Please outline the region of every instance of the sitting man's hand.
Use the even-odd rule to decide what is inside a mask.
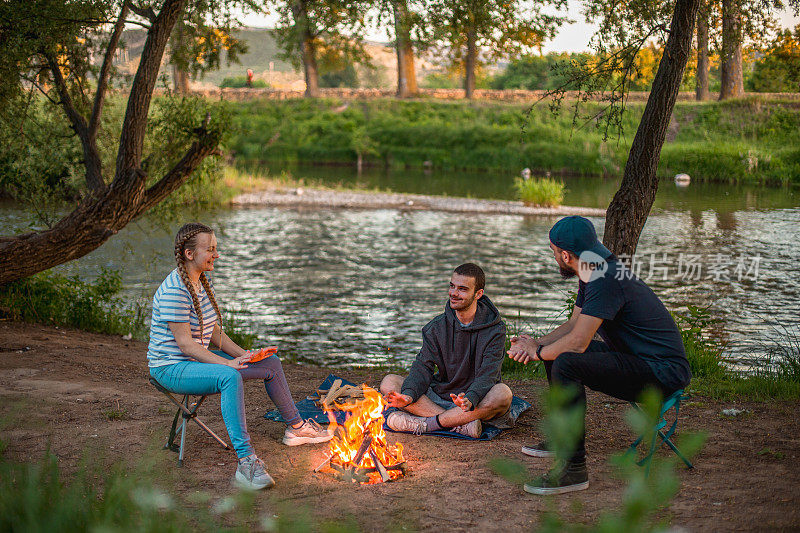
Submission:
[[[472,410],[473,406],[470,400],[464,396],[466,394],[462,392],[457,395],[451,393],[450,396],[452,401],[459,407],[464,411],[468,411]]]
[[[511,339],[511,347],[507,352],[510,358],[525,365],[532,360],[537,348],[539,344],[536,339],[528,335],[520,335]]]
[[[392,391],[385,395],[386,402],[389,407],[402,408],[407,406],[412,403],[413,399],[409,396]]]

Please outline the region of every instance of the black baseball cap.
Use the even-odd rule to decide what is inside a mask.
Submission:
[[[585,218],[580,216],[569,216],[559,220],[551,229],[549,233],[549,238],[550,242],[559,248],[566,250],[580,256],[583,252],[590,251],[605,259],[612,255],[612,252],[601,243],[598,239],[596,231],[592,222]]]

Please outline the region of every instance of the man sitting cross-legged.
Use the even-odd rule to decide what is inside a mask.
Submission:
[[[500,382],[505,338],[505,326],[496,308],[484,293],[485,274],[476,264],[468,263],[455,268],[450,281],[449,300],[444,313],[431,320],[422,330],[423,345],[406,378],[393,374],[388,375],[381,381],[381,392],[385,395],[388,405],[400,409],[388,415],[387,424],[391,429],[419,434],[439,430],[450,430],[475,438],[481,437],[482,429],[481,420],[488,421],[508,412],[512,399],[512,392],[508,386]]]

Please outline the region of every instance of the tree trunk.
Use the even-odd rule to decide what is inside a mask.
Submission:
[[[475,74],[477,58],[477,32],[473,25],[467,28],[467,48],[465,60],[465,80],[464,84],[465,90],[465,99],[472,99],[475,86]]]
[[[176,25],[173,34],[172,42],[170,46],[172,54],[171,58],[173,78],[173,88],[176,93],[182,95],[187,95],[189,92],[189,76],[184,64],[180,57],[182,51],[186,44],[185,29],[184,30],[185,23],[181,19]]]
[[[741,9],[737,0],[722,0],[722,42],[721,65],[721,83],[720,100],[744,96],[743,79],[742,52],[742,32]]]
[[[303,41],[301,47],[306,85],[305,97],[319,97],[319,81],[317,64],[316,59],[316,47],[314,41],[310,38]]]
[[[80,257],[96,249],[115,233],[179,187],[207,156],[214,152],[219,141],[218,135],[206,131],[210,117],[198,131],[198,138],[178,164],[150,188],[145,189],[146,177],[140,166],[148,111],[163,56],[171,31],[182,12],[184,0],[164,0],[160,12],[151,22],[136,74],[132,83],[122,127],[115,177],[111,184],[97,198],[86,198],[76,208],[47,231],[6,238],[0,237],[0,285],[20,279]]]
[[[410,37],[410,23],[406,0],[396,0],[392,2],[394,15],[396,40],[396,49],[398,65],[398,83],[397,96],[402,98],[411,97],[417,95],[418,89],[414,65],[414,55],[413,48]]]
[[[189,74],[184,70],[176,63],[173,63],[173,76],[174,88],[175,92],[181,95],[187,95],[189,92]]]
[[[697,57],[696,80],[696,101],[704,101],[709,99],[709,41],[708,12],[705,6],[698,11],[697,28]]]
[[[632,257],[636,250],[639,237],[655,198],[658,186],[656,171],[669,122],[686,66],[690,56],[694,27],[700,0],[676,0],[668,39],[638,128],[630,150],[621,185],[608,208],[603,243],[618,256]]]
[[[304,70],[304,76],[306,84],[305,97],[319,97],[319,88],[318,71],[316,57],[316,46],[314,42],[314,36],[311,31],[310,21],[305,0],[299,0],[292,5],[292,12],[296,27],[296,31],[299,41],[299,48]]]

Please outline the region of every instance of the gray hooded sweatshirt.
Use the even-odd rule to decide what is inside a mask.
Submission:
[[[458,394],[463,391],[473,406],[477,406],[491,388],[501,380],[501,367],[505,343],[505,325],[501,319],[498,311],[486,295],[478,299],[475,317],[469,325],[463,327],[448,302],[445,307],[445,312],[431,320],[422,330],[423,342],[422,347],[411,368],[409,375],[402,384],[401,393],[410,396],[415,402],[426,393],[429,387],[441,397],[449,400],[449,393]]]

